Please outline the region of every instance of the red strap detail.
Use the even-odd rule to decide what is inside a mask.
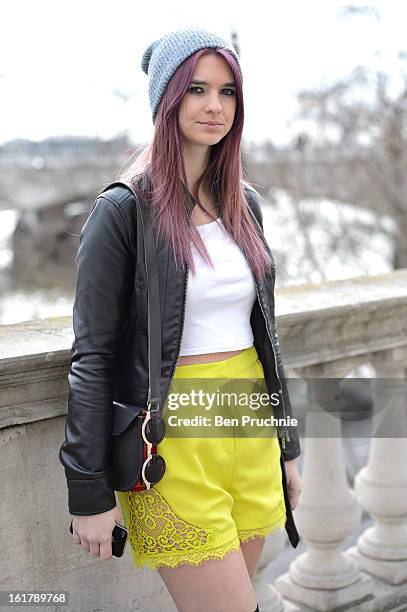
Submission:
[[[135,491],[135,492],[139,491],[146,490],[146,486],[141,476],[140,479],[131,489],[131,491]],[[144,445],[143,454],[143,464],[147,458],[147,446],[144,442],[143,447]],[[152,455],[157,454],[157,445],[153,445],[151,449],[151,453]]]

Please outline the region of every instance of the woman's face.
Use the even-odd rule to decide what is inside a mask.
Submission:
[[[190,144],[203,145],[213,145],[217,143],[228,133],[232,126],[236,107],[236,94],[233,74],[225,60],[218,55],[210,53],[203,56],[198,60],[189,88],[183,98],[179,109],[178,120],[181,133],[185,141]],[[204,122],[214,122],[219,125],[210,127]],[[202,81],[205,83],[199,83],[195,81]]]

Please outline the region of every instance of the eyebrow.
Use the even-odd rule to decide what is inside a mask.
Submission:
[[[209,84],[205,81],[197,80],[195,79],[190,82],[192,83],[206,85],[208,85]],[[231,87],[235,87],[235,83],[233,82],[228,82],[223,85],[224,88],[226,86]]]

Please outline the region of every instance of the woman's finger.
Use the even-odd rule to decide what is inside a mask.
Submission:
[[[289,495],[290,505],[292,510],[295,510],[296,507],[298,502],[299,497],[298,493],[297,493],[294,492]]]
[[[100,555],[100,543],[98,542],[91,542],[89,547],[91,556],[94,557],[99,557]]]
[[[89,542],[85,540],[81,540],[81,545],[84,550],[89,553],[90,549],[90,547]]]
[[[77,544],[80,544],[81,542],[80,538],[78,534],[75,530],[73,530],[73,536],[72,534],[73,539],[73,542]]]

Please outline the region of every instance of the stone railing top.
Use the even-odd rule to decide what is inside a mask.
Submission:
[[[397,299],[407,301],[407,269],[401,269],[391,272],[373,276],[361,276],[340,280],[311,284],[304,284],[281,288],[276,291],[276,314],[286,315],[293,314],[301,314],[333,308],[348,308],[354,306],[360,307],[377,302]]]
[[[5,325],[0,325],[0,372],[9,360],[15,361],[20,360],[24,361],[41,358],[45,361],[54,360],[60,353],[64,358],[66,352],[71,349],[73,339],[72,320],[71,316],[58,316],[44,319],[40,319]]]
[[[370,359],[370,353],[407,346],[407,269],[401,269],[389,273],[372,276],[363,276],[323,283],[303,285],[282,288],[276,291],[276,314],[285,363],[290,367],[295,368],[354,358],[355,365],[359,358]]]
[[[383,348],[407,344],[407,268],[389,273],[373,276],[365,276],[316,284],[307,284],[276,289],[276,312],[279,329],[279,338],[284,347],[284,356],[289,365],[306,365],[338,357],[338,350],[342,356],[367,353],[376,347]],[[21,369],[26,362],[31,368],[33,362],[64,362],[71,351],[73,339],[72,316],[64,316],[0,326],[0,374],[18,362]]]

